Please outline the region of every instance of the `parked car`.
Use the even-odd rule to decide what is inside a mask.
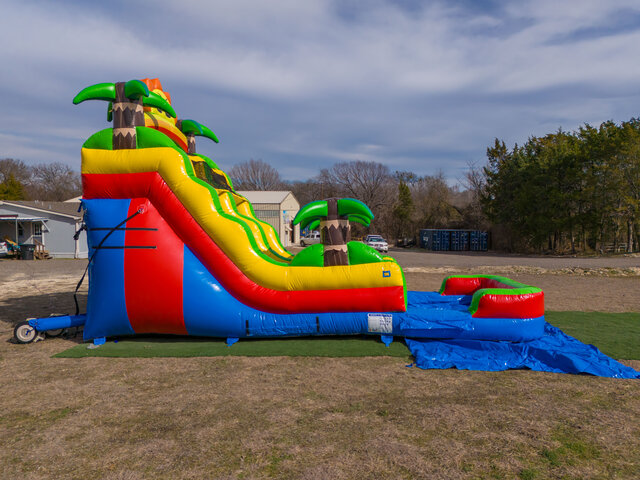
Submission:
[[[0,257],[5,257],[7,256],[9,252],[7,242],[1,241],[0,242]]]
[[[316,231],[311,231],[308,236],[304,237],[301,238],[300,243],[302,247],[303,247],[314,244],[320,243],[321,239],[320,236],[320,232]]]
[[[388,243],[384,238],[379,235],[367,235],[365,238],[364,243],[369,246],[377,250],[377,251],[387,253],[388,251]]]

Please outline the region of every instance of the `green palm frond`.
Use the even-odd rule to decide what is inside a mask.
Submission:
[[[204,125],[194,120],[186,119],[181,121],[180,130],[185,134],[189,134],[197,136],[203,136],[212,140],[216,143],[220,143],[218,139],[214,132]]]
[[[126,97],[132,100],[136,100],[142,97],[148,97],[150,92],[146,84],[139,80],[131,80],[125,83],[124,92]]]
[[[116,88],[114,83],[100,83],[85,88],[82,90],[74,97],[73,102],[76,105],[87,100],[93,100],[114,101],[116,98]]]
[[[172,117],[176,118],[176,113],[168,101],[158,94],[154,92],[149,92],[149,97],[143,97],[143,104],[144,106],[157,108],[162,110],[169,114]]]
[[[300,224],[301,229],[305,228],[311,223],[317,220],[317,221],[327,217],[328,213],[327,200],[318,200],[307,204],[297,213],[293,221],[293,225]]]
[[[338,206],[338,216],[347,216],[351,222],[352,220],[362,224],[368,226],[373,219],[374,215],[366,204],[356,199],[350,198],[343,198],[337,200]]]
[[[188,119],[183,119],[185,120],[180,120],[179,127],[182,133],[189,135],[189,134],[194,135],[202,135],[203,130],[201,125],[196,121]]]
[[[212,130],[211,130],[207,127],[203,125],[201,125],[203,133],[202,136],[204,136],[210,139],[216,143],[220,143],[217,137]]]

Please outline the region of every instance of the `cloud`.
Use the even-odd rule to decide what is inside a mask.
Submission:
[[[33,147],[40,137],[61,137],[54,147],[56,158],[73,158],[79,146],[67,147],[91,131],[106,127],[104,104],[72,106],[70,100],[83,87],[92,83],[158,75],[172,95],[179,114],[207,123],[222,139],[221,145],[202,144],[202,153],[215,155],[226,168],[250,158],[260,158],[293,175],[331,165],[335,160],[370,159],[386,163],[395,169],[414,169],[422,175],[441,169],[453,180],[470,159],[480,160],[494,136],[521,143],[531,134],[543,134],[560,126],[572,130],[585,121],[596,123],[611,118],[622,121],[635,114],[639,71],[640,11],[636,2],[567,1],[467,2],[316,1],[155,1],[131,2],[9,2],[0,18],[0,39],[5,47],[0,54],[0,101],[4,110],[0,123],[0,155],[24,156],[26,160],[47,161],[46,149]],[[309,168],[290,165],[297,157],[306,159]]]

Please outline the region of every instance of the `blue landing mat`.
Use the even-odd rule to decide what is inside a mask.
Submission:
[[[587,345],[567,335],[557,328],[546,322],[544,336],[536,340],[524,342],[502,342],[471,340],[427,340],[405,339],[418,367],[425,369],[442,369],[451,368],[487,371],[501,371],[509,369],[521,369],[525,368],[537,371],[578,374],[582,373],[605,377],[631,379],[640,379],[640,372],[624,365],[603,354],[594,345]]]

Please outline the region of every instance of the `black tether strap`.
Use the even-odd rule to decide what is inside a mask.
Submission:
[[[77,299],[77,293],[84,280],[85,277],[88,271],[88,269],[96,254],[100,249],[108,237],[115,231],[124,224],[139,214],[144,210],[141,208],[135,212],[120,223],[114,227],[110,229],[100,242],[97,247],[94,248],[94,251],[89,260],[82,276],[76,287],[74,294],[74,300],[76,309],[75,311],[75,315],[79,315],[79,305]]]

